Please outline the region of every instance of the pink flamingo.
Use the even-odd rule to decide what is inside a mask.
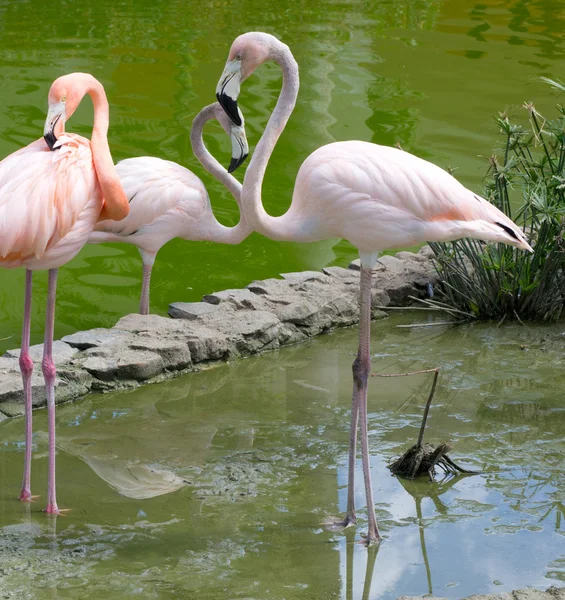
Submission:
[[[306,159],[298,172],[291,205],[286,214],[273,218],[264,211],[261,199],[262,180],[272,151],[294,108],[299,88],[298,66],[289,48],[271,35],[263,33],[247,33],[236,38],[231,47],[226,65],[217,87],[217,98],[233,121],[238,124],[237,100],[241,83],[262,63],[273,60],[282,68],[283,86],[275,108],[250,162],[244,180],[241,197],[242,210],[253,229],[273,240],[307,242],[339,237],[347,239],[359,249],[361,263],[360,288],[360,330],[358,352],[353,365],[353,390],[350,435],[347,513],[342,526],[355,524],[354,481],[358,420],[360,424],[362,460],[369,525],[366,543],[371,544],[380,539],[374,508],[370,472],[367,427],[367,386],[370,369],[370,316],[372,271],[380,251],[389,248],[410,246],[427,241],[447,241],[465,237],[505,243],[531,251],[523,232],[498,209],[463,186],[439,167],[401,150],[359,141],[336,142],[319,148]]]
[[[31,378],[33,363],[29,354],[32,271],[48,269],[48,296],[42,369],[46,385],[49,438],[48,498],[45,512],[56,515],[60,512],[56,500],[55,471],[55,397],[54,392],[56,369],[52,356],[57,270],[76,255],[86,242],[98,218],[122,220],[128,213],[129,206],[114,166],[108,144],[109,107],[103,86],[90,74],[75,73],[58,78],[51,86],[48,97],[49,108],[44,130],[44,137],[13,153],[0,162],[0,266],[7,268],[22,267],[26,268],[26,282],[22,346],[19,360],[23,381],[25,408],[25,457],[21,501],[34,500],[30,489],[32,433],[32,411]],[[87,93],[91,96],[94,107],[94,123],[91,141],[77,135],[65,133],[64,125]]]
[[[143,273],[140,313],[144,315],[149,314],[149,297],[151,272],[157,253],[164,244],[176,237],[188,240],[205,240],[230,244],[238,244],[250,234],[251,230],[242,218],[236,227],[228,228],[219,223],[213,214],[208,194],[202,181],[188,169],[176,163],[152,157],[140,157],[120,161],[116,168],[130,203],[130,214],[119,222],[108,220],[97,223],[89,239],[90,243],[113,242],[125,242],[137,246],[142,257]],[[241,125],[234,125],[217,102],[202,109],[194,119],[191,131],[191,140],[194,152],[203,167],[226,186],[238,203],[242,185],[223,168],[207,150],[202,139],[203,127],[208,120],[216,117],[232,140],[232,158],[229,173],[241,164],[249,153],[241,112]]]

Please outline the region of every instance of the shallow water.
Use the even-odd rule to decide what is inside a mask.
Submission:
[[[46,421],[44,411],[36,411],[32,490],[44,496],[30,507],[17,502],[23,457],[23,419],[0,423],[0,598],[156,598],[365,599],[427,594],[457,598],[473,593],[565,584],[565,410],[563,406],[563,327],[475,326],[405,329],[395,325],[426,320],[419,315],[401,315],[372,325],[374,371],[392,373],[441,366],[442,371],[426,435],[428,442],[453,441],[453,459],[483,474],[428,482],[425,478],[410,483],[391,477],[385,465],[415,442],[431,377],[371,378],[369,400],[370,438],[376,507],[385,541],[371,552],[356,543],[366,526],[360,463],[357,478],[358,527],[344,532],[327,531],[322,523],[345,510],[348,420],[351,386],[350,365],[356,350],[357,328],[335,332],[304,344],[126,393],[96,396],[58,408],[58,505],[73,509],[63,517],[49,518],[42,514],[46,482]]]
[[[111,105],[110,141],[115,160],[148,154],[180,162],[197,172],[206,183],[219,220],[233,225],[238,219],[235,202],[205,174],[192,157],[187,134],[192,119],[201,107],[211,102],[233,37],[249,29],[272,32],[290,45],[300,65],[301,87],[298,105],[278,145],[264,186],[264,201],[271,214],[282,214],[290,202],[293,180],[302,161],[318,146],[335,140],[358,139],[391,145],[398,142],[406,149],[446,167],[457,167],[456,177],[478,191],[486,169],[485,158],[499,142],[492,117],[509,106],[519,107],[526,100],[535,100],[540,110],[549,112],[556,101],[538,77],[560,78],[565,71],[565,6],[556,0],[521,2],[420,1],[302,0],[287,6],[261,0],[191,3],[176,0],[100,0],[87,6],[63,0],[0,1],[0,79],[0,158],[42,134],[48,88],[54,77],[76,70],[90,71],[105,84]],[[356,256],[349,243],[332,241],[311,245],[279,244],[254,234],[237,247],[174,240],[160,251],[153,278],[152,311],[165,314],[169,302],[199,300],[202,294],[242,285],[284,272],[346,263]],[[115,246],[88,246],[59,274],[56,337],[81,329],[113,325],[120,316],[138,309],[141,261],[135,247]],[[251,147],[255,145],[275,102],[281,76],[274,65],[265,65],[243,85],[241,96]],[[0,274],[0,339],[0,351],[19,346],[23,303],[24,273],[17,270]],[[33,342],[42,341],[46,287],[46,274],[37,274],[32,325]],[[227,165],[230,147],[220,127],[211,127],[206,137],[212,151]],[[69,129],[89,136],[92,115],[87,101],[70,120]]]

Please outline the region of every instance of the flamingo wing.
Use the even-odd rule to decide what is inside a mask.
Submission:
[[[302,213],[309,214],[313,228],[322,226],[325,235],[344,237],[361,249],[374,250],[406,246],[427,241],[445,241],[465,236],[496,240],[519,245],[525,242],[525,237],[512,221],[493,205],[468,189],[440,167],[399,149],[358,141],[332,143],[315,151],[303,164],[298,175],[295,190],[295,199]]]
[[[73,229],[87,206],[96,204],[99,213],[102,205],[102,197],[93,164],[90,142],[81,136],[66,134],[60,138],[57,151],[50,151],[43,140],[38,140],[10,155],[0,162],[0,264],[15,266],[14,261],[22,264],[29,259],[40,260],[46,252],[58,245]]]
[[[100,221],[95,228],[95,232],[105,232],[125,237],[156,227],[157,223],[165,220],[171,223],[171,238],[180,234],[180,227],[186,219],[197,219],[205,212],[211,210],[208,194],[201,180],[189,170],[173,162],[152,157],[140,157],[120,161],[117,165],[118,174],[130,203],[130,214],[121,221]]]

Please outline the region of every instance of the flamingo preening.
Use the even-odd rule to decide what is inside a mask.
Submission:
[[[90,243],[111,242],[125,242],[137,246],[142,256],[143,274],[140,314],[149,314],[149,295],[151,271],[158,251],[166,243],[176,237],[188,240],[204,240],[237,245],[250,234],[251,230],[243,219],[234,227],[225,227],[217,221],[212,210],[208,194],[202,181],[188,169],[174,162],[152,157],[139,157],[120,161],[116,168],[130,204],[130,214],[119,222],[108,220],[97,223],[89,239]],[[236,125],[226,115],[217,102],[202,109],[194,119],[191,131],[191,140],[194,153],[203,166],[227,188],[238,203],[242,185],[207,151],[202,138],[203,127],[208,120],[216,117],[232,141],[232,156],[230,172],[242,163],[248,155],[248,147],[241,113],[239,113],[240,124]]]
[[[281,217],[271,217],[263,209],[261,197],[262,182],[270,156],[294,108],[299,88],[298,66],[289,48],[272,35],[253,32],[240,35],[232,44],[226,65],[217,87],[217,98],[234,123],[241,124],[237,104],[241,83],[262,63],[273,60],[283,71],[283,85],[277,103],[247,169],[241,193],[241,211],[252,228],[269,238],[282,241],[309,242],[338,237],[346,239],[359,249],[361,263],[360,286],[360,328],[358,352],[353,365],[353,387],[349,450],[348,496],[346,517],[342,523],[345,527],[355,523],[354,480],[358,424],[360,420],[361,451],[368,515],[367,545],[380,539],[374,508],[370,472],[367,427],[367,387],[370,370],[370,328],[372,271],[380,251],[390,248],[411,246],[427,241],[449,241],[464,237],[504,243],[531,251],[523,232],[497,208],[462,185],[438,166],[398,149],[359,141],[336,142],[319,148],[304,161],[297,175],[290,209]]]
[[[88,240],[90,233],[99,219],[123,219],[129,212],[128,201],[116,172],[108,144],[109,106],[102,84],[89,74],[74,73],[57,78],[52,85],[48,97],[49,108],[44,130],[44,137],[13,153],[0,162],[0,266],[5,268],[24,267],[26,271],[24,318],[21,349],[19,361],[23,380],[25,408],[25,451],[23,483],[20,498],[23,502],[32,500],[31,488],[32,408],[31,379],[33,363],[29,354],[32,275],[33,270],[48,270],[48,292],[44,348],[42,363],[47,399],[49,439],[48,493],[45,513],[58,514],[55,479],[55,382],[56,370],[52,354],[57,273],[59,267],[71,260]],[[94,122],[91,140],[64,131],[65,121],[71,116],[86,94],[91,96],[94,107]]]

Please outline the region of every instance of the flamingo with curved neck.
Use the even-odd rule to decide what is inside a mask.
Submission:
[[[143,264],[143,277],[140,307],[140,314],[149,314],[149,300],[151,272],[157,253],[164,244],[177,237],[187,240],[203,240],[229,244],[238,244],[252,232],[243,215],[235,227],[227,227],[218,222],[213,213],[207,191],[202,181],[188,169],[174,162],[152,157],[140,157],[123,160],[116,167],[130,205],[130,214],[120,222],[104,221],[97,224],[89,239],[90,243],[113,242],[123,242],[133,244],[139,249]],[[241,185],[207,150],[203,141],[203,126],[211,119],[217,119],[232,140],[232,151],[231,170],[240,165],[248,155],[248,146],[241,114],[241,126],[233,124],[217,102],[202,109],[194,119],[190,136],[194,154],[206,170],[225,186],[239,205]]]
[[[343,526],[355,524],[354,483],[358,424],[360,420],[361,451],[369,523],[366,544],[380,540],[374,508],[370,473],[367,424],[367,385],[370,372],[370,328],[372,271],[380,251],[390,248],[410,246],[428,241],[446,241],[467,237],[509,244],[527,250],[531,249],[522,231],[496,207],[466,188],[439,167],[401,150],[360,141],[339,142],[320,147],[305,160],[297,174],[290,210],[280,217],[268,216],[263,207],[261,197],[262,182],[270,156],[294,108],[299,88],[298,66],[289,48],[272,35],[256,32],[240,35],[232,44],[226,65],[217,87],[217,98],[234,123],[238,123],[237,101],[241,84],[262,62],[275,61],[283,72],[283,86],[274,110],[249,164],[244,180],[241,197],[242,210],[255,230],[269,238],[284,241],[307,242],[339,237],[346,239],[358,248],[361,260],[360,291],[360,330],[358,352],[353,365],[353,389],[350,434],[347,514]]]
[[[57,272],[59,267],[73,258],[87,241],[89,235],[99,218],[122,219],[129,213],[129,205],[113,163],[107,140],[109,109],[103,86],[92,76],[82,72],[59,77],[52,85],[48,97],[49,108],[44,128],[44,137],[13,153],[0,162],[0,266],[5,268],[24,267],[26,271],[26,284],[22,343],[19,361],[23,380],[25,411],[25,446],[24,473],[20,501],[30,501],[35,498],[31,493],[32,406],[31,379],[34,364],[29,354],[32,281],[32,270],[48,270],[48,293],[44,348],[42,363],[47,398],[49,441],[48,492],[45,513],[56,514],[60,512],[56,499],[55,464],[55,386],[56,370],[52,354]],[[87,94],[91,96],[94,107],[94,123],[91,141],[77,135],[64,132],[65,122]]]

